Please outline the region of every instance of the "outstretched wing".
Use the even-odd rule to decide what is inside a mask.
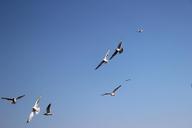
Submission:
[[[28,123],[31,121],[35,114],[34,112],[31,112],[27,120],[27,124]]]
[[[105,93],[103,94],[101,95],[103,96],[112,94],[110,93]]]
[[[113,90],[113,94],[114,93],[122,86],[120,84],[118,87]]]
[[[2,97],[0,98],[2,99],[9,100],[14,100],[12,98]]]
[[[103,59],[100,63],[95,69],[96,70],[104,63]]]
[[[39,106],[39,102],[41,97],[38,97],[36,101],[34,106],[37,107]]]
[[[119,50],[122,46],[122,41],[118,44],[117,48],[119,48]]]
[[[49,104],[46,109],[46,112],[49,113],[51,112],[51,104]]]
[[[26,95],[21,95],[23,96],[19,96],[16,98],[17,100],[25,96]]]
[[[119,52],[116,50],[115,51],[110,58],[110,60]]]

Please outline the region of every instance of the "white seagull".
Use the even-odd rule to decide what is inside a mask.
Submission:
[[[136,31],[140,33],[144,32],[144,29],[143,28],[140,28]]]
[[[103,96],[108,95],[113,96],[117,95],[115,94],[117,90],[122,86],[120,85],[117,87],[111,92],[105,93],[101,95]]]
[[[110,50],[108,48],[108,50],[103,59],[100,63],[95,69],[96,70],[103,64],[109,63],[107,62],[109,61],[108,58]]]
[[[4,99],[10,101],[11,104],[16,104],[17,100],[22,98],[26,95],[21,95],[23,96],[13,97],[14,98],[1,97],[1,99]]]
[[[121,54],[123,52],[122,41],[120,41],[120,42],[115,50],[115,51],[110,58],[110,61],[117,53]]]
[[[49,104],[46,109],[46,113],[45,111],[44,115],[49,116],[53,115],[51,112],[51,104]]]
[[[29,116],[27,120],[27,123],[29,123],[32,119],[34,115],[39,113],[40,112],[40,108],[39,103],[41,97],[38,97],[36,101],[34,106],[32,107],[32,111]]]

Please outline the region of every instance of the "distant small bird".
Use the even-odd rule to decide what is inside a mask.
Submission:
[[[143,28],[140,28],[136,31],[140,33],[144,32],[144,29]]]
[[[49,116],[53,115],[51,112],[51,104],[49,104],[46,109],[46,113],[45,111],[44,115]]]
[[[40,108],[39,103],[41,97],[38,97],[36,101],[34,106],[32,107],[32,111],[29,116],[27,120],[27,124],[28,123],[31,121],[35,114],[38,114],[40,112]]]
[[[112,92],[102,94],[102,96],[108,95],[113,96],[114,96],[116,95],[116,91],[122,86],[120,84],[119,86],[115,88]]]
[[[122,41],[118,44],[118,45],[116,49],[115,50],[115,51],[110,58],[110,61],[117,53],[121,54],[123,52]]]
[[[22,98],[26,95],[21,95],[23,96],[13,97],[14,98],[1,97],[1,99],[4,99],[10,101],[11,104],[16,104],[17,100]]]
[[[130,81],[132,79],[127,79],[124,81]]]
[[[103,59],[100,63],[95,69],[96,70],[103,64],[109,63],[107,62],[109,61],[108,58],[110,50],[108,48],[108,50]]]

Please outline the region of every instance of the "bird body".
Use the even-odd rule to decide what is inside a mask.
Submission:
[[[113,92],[112,91],[111,96],[115,96],[115,93]]]

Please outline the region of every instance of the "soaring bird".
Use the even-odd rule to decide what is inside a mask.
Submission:
[[[108,95],[113,96],[117,95],[115,94],[117,90],[122,86],[120,85],[117,87],[111,92],[105,93],[101,95],[103,96]]]
[[[136,31],[140,33],[144,32],[144,29],[143,28],[140,28]]]
[[[51,104],[49,104],[46,109],[46,112],[43,114],[47,116],[53,115],[51,112]]]
[[[103,64],[109,63],[107,62],[109,61],[108,58],[110,50],[108,48],[108,50],[103,59],[100,63],[95,69],[96,70]]]
[[[110,58],[110,61],[117,53],[121,54],[123,52],[122,41],[120,41],[120,42],[115,50],[115,51]]]
[[[27,124],[28,123],[31,121],[35,114],[38,114],[40,112],[40,108],[39,103],[41,97],[38,97],[33,107],[32,106],[32,111],[29,116],[27,120]]]
[[[23,96],[13,97],[14,98],[1,97],[1,99],[4,99],[10,101],[11,104],[16,104],[17,100],[20,99],[26,95],[21,95]]]

